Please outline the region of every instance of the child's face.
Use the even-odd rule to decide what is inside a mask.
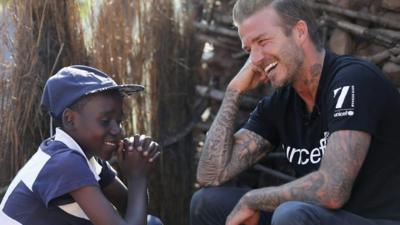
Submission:
[[[88,96],[88,101],[78,110],[74,111],[73,128],[70,134],[83,150],[88,158],[92,156],[97,156],[105,160],[107,160],[111,158],[113,152],[117,150],[118,144],[122,137],[122,132],[121,123],[123,115],[122,110],[122,97],[117,93],[99,93]]]

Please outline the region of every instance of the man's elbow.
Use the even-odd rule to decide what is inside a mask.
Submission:
[[[326,192],[330,194],[328,194],[322,198],[322,199],[321,203],[323,207],[330,209],[341,209],[347,202],[350,197],[350,192],[348,191],[343,191],[345,190],[341,191]]]
[[[197,178],[197,182],[201,187],[214,186],[218,186],[222,183],[216,178],[218,177],[212,176],[207,176],[203,174],[198,172],[197,175],[196,180]]]

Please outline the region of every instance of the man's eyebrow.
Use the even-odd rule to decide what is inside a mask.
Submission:
[[[251,39],[251,42],[255,42],[262,38],[263,36],[267,36],[269,34],[265,33],[262,33],[258,35]],[[250,49],[243,44],[245,43],[242,43],[242,49],[247,52],[250,52]]]

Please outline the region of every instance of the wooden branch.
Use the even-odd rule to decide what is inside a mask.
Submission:
[[[208,94],[207,91],[207,87],[205,86],[196,85],[196,92],[201,96],[206,96],[220,102],[223,100],[224,96],[224,91],[219,90],[215,89],[211,89]],[[255,107],[258,101],[257,99],[248,96],[244,96],[241,101],[241,105],[239,106],[246,108],[251,109]]]
[[[201,41],[204,42],[208,42],[213,45],[217,47],[220,47],[231,51],[235,51],[235,49],[240,49],[240,42],[236,41],[235,41],[232,39],[220,37],[216,37],[212,35],[209,35],[201,33],[197,35],[196,34],[196,38]]]
[[[232,17],[231,15],[219,14],[214,14],[214,21],[218,23],[233,27],[233,22]]]
[[[346,16],[351,18],[364,20],[367,21],[372,22],[384,27],[396,29],[400,30],[400,23],[380,16],[373,15],[369,13],[359,12],[334,6],[326,4],[316,3],[310,4],[310,6],[315,9],[335,13]]]
[[[200,31],[208,34],[209,33],[222,35],[232,38],[237,39],[239,38],[238,35],[237,31],[236,31],[219,26],[212,25],[208,25],[200,22],[193,22],[193,26]]]
[[[256,170],[269,174],[273,176],[281,179],[288,182],[291,181],[295,180],[296,178],[283,173],[272,169],[264,166],[260,164],[256,164],[253,168]]]
[[[361,57],[375,64],[378,64],[386,60],[395,55],[399,55],[400,53],[400,46],[396,46],[396,47],[389,49],[384,50],[384,51],[371,56],[365,57]]]
[[[210,23],[212,20],[213,19],[216,5],[216,0],[212,0],[211,5],[211,7],[209,13],[207,17],[207,21],[206,19],[207,24],[211,24]]]
[[[176,143],[180,140],[186,136],[195,128],[196,124],[198,124],[201,118],[201,116],[208,106],[207,104],[203,104],[206,100],[206,96],[202,96],[202,98],[195,104],[196,106],[196,112],[194,116],[193,117],[192,121],[188,122],[190,123],[184,127],[180,132],[175,135],[171,137],[169,137],[164,140],[160,142],[161,146],[164,147],[164,148]],[[210,89],[209,87],[205,87],[205,93],[209,93]]]
[[[395,46],[398,42],[397,40],[393,40],[393,38],[388,37],[378,32],[359,25],[351,23],[346,21],[338,20],[328,16],[325,16],[323,19],[327,25],[339,28],[340,29],[347,31],[355,35],[360,36],[369,40],[378,42],[380,44],[388,48],[391,48]]]

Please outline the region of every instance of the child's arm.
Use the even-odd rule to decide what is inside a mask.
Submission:
[[[125,186],[117,179],[105,188],[103,189],[105,196],[98,187],[92,186],[88,186],[71,192],[72,197],[81,207],[93,224],[98,225],[114,224],[118,225],[127,224],[146,224],[146,217],[147,203],[146,199],[147,177],[147,172],[151,163],[159,155],[158,146],[153,142],[143,141],[139,136],[135,136],[134,140],[125,147],[126,151],[120,144],[117,155],[120,166],[127,179],[129,190],[126,192]],[[127,207],[124,221],[110,204],[109,200],[121,211]],[[105,195],[110,199],[108,200]]]
[[[124,183],[117,177],[115,177],[115,180],[110,183],[110,184],[103,188],[102,189],[103,193],[110,202],[117,208],[121,215],[125,215],[126,211],[128,196],[128,189]]]
[[[114,181],[102,189],[103,193],[107,198],[118,210],[122,215],[125,215],[126,211],[128,196],[128,189],[124,183],[117,177],[116,177]],[[148,159],[148,162],[154,162],[160,154],[159,147],[157,143],[152,141],[150,137],[145,137],[143,134],[142,136],[136,135],[133,140],[131,144],[133,144],[135,138],[143,143],[144,148],[142,152],[142,156]]]

